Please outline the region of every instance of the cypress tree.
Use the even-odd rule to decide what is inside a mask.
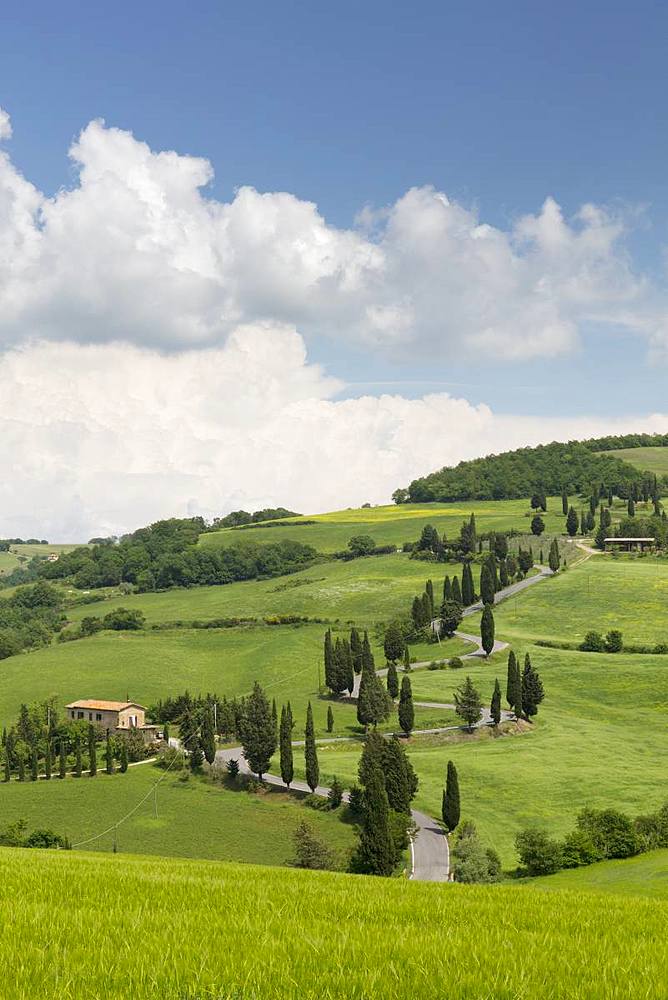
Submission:
[[[10,762],[9,751],[6,744],[5,744],[3,756],[4,760],[4,782],[6,783],[10,782],[11,778],[11,767]]]
[[[389,806],[396,812],[406,815],[410,814],[411,801],[417,790],[417,777],[403,748],[396,737],[387,740],[380,737],[383,741],[382,752],[382,769]]]
[[[114,774],[115,769],[110,732],[107,728],[106,736],[105,759],[105,770],[108,775]]]
[[[325,634],[324,641],[324,666],[325,684],[330,690],[334,690],[331,683],[334,675],[334,651],[332,641],[331,629],[328,629]]]
[[[204,760],[204,755],[202,751],[201,742],[199,735],[194,735],[190,742],[190,753],[189,760],[191,771],[194,773],[198,773],[201,771]]]
[[[481,599],[484,605],[490,605],[494,603],[495,593],[494,581],[489,564],[486,562],[481,566],[480,589]]]
[[[562,511],[564,516],[568,515],[569,508],[568,499],[568,495],[566,491],[562,491],[561,497],[562,501]]]
[[[567,533],[572,537],[576,536],[578,529],[578,516],[574,508],[572,505],[569,509],[566,522]]]
[[[67,759],[65,742],[62,738],[59,743],[59,778],[63,780],[66,776]]]
[[[523,712],[521,675],[520,672],[519,664],[516,663],[514,681],[514,697],[513,710],[517,719],[522,718]]]
[[[494,533],[494,544],[490,547],[499,561],[507,558],[508,552],[508,542],[506,534],[501,533]]]
[[[395,848],[391,832],[389,803],[382,773],[380,767],[372,766],[368,773],[364,791],[364,815],[359,844],[352,861],[352,869],[358,872],[382,876],[392,875],[396,860]]]
[[[392,701],[384,687],[372,668],[365,666],[362,671],[357,704],[357,714],[358,722],[366,727],[371,723],[375,726],[389,717],[393,707]]]
[[[123,738],[121,742],[120,758],[120,762],[119,769],[121,773],[126,773],[128,769],[128,752],[127,741]]]
[[[481,644],[486,656],[490,655],[494,648],[495,638],[495,624],[492,609],[490,605],[486,604],[483,610],[481,618]]]
[[[362,670],[365,666],[372,671],[375,671],[375,664],[373,655],[371,649],[367,631],[365,630],[362,645]]]
[[[45,780],[51,780],[52,774],[52,750],[50,738],[47,735],[45,750]]]
[[[468,607],[474,603],[475,597],[471,565],[468,561],[463,564],[462,573],[461,595],[463,606]]]
[[[430,607],[430,621],[434,616],[434,594],[433,583],[430,578],[426,583],[425,591],[428,595]]]
[[[405,645],[403,636],[401,626],[398,622],[392,622],[386,627],[384,642],[384,651],[387,662],[395,662],[400,659],[404,652]]]
[[[271,711],[274,728],[277,738],[278,736],[278,720],[277,707],[275,698],[273,698]]]
[[[501,691],[498,679],[497,677],[495,684],[490,707],[490,716],[495,726],[498,726],[501,720]]]
[[[319,767],[315,740],[313,716],[311,704],[309,701],[307,709],[305,736],[305,775],[307,784],[313,793],[318,785],[319,777]]]
[[[360,673],[362,668],[362,643],[357,628],[353,627],[350,634],[350,646],[353,659],[353,668],[355,673]]]
[[[469,676],[467,676],[464,684],[455,690],[454,694],[455,708],[456,714],[462,718],[467,724],[469,731],[472,731],[473,727],[480,719],[482,712],[480,695]]]
[[[32,781],[37,781],[39,774],[39,767],[37,747],[34,744],[31,750],[31,773],[30,771]]]
[[[25,758],[22,752],[18,756],[18,782],[25,782]]]
[[[516,656],[513,650],[511,649],[508,656],[507,674],[506,697],[507,703],[511,709],[514,705],[516,696],[515,692],[517,664]]]
[[[446,575],[444,580],[443,589],[443,600],[452,600],[452,592],[451,581],[449,575]]]
[[[261,782],[263,776],[268,770],[269,764],[277,745],[277,735],[274,726],[268,701],[262,688],[256,680],[252,694],[247,698],[242,728],[241,740],[246,760],[252,772],[256,773]]]
[[[409,650],[406,644],[404,651],[404,661],[403,659],[404,671],[405,673],[409,673],[411,671],[410,656]]]
[[[462,594],[459,578],[455,575],[452,582],[452,600],[460,605],[464,604],[463,603]]]
[[[281,715],[279,736],[280,758],[280,767],[281,777],[285,785],[289,788],[294,776],[293,750],[291,740],[292,732],[291,719],[287,709],[284,705],[281,711]],[[331,706],[329,710],[331,713]]]
[[[331,705],[329,705],[327,713],[327,732],[332,733],[334,729],[334,716],[333,711]]]
[[[74,775],[77,777],[81,777],[83,768],[82,765],[82,756],[81,739],[78,734],[75,741],[75,758]]]
[[[409,676],[404,675],[402,678],[398,714],[400,729],[409,737],[414,727],[414,709],[411,684]]]
[[[505,589],[509,584],[509,579],[507,563],[506,558],[499,560],[499,579],[500,589]]]
[[[200,747],[206,760],[209,765],[213,765],[216,754],[216,749],[213,716],[213,711],[208,707],[205,712],[201,727],[200,736]],[[272,713],[272,724],[274,724],[273,711]],[[275,711],[275,701],[273,707]]]
[[[346,688],[348,684],[348,678],[347,659],[344,645],[338,637],[334,645],[333,658],[333,664],[330,670],[327,684],[331,691],[336,695],[340,695]]]
[[[447,766],[446,781],[442,799],[442,816],[445,827],[449,833],[455,830],[459,823],[460,819],[460,796],[457,770],[453,761],[449,760]]]
[[[96,736],[96,731],[94,726],[91,722],[88,727],[88,743],[89,765],[89,773],[90,777],[96,776],[97,772]]]
[[[627,508],[629,517],[635,517],[635,502],[633,497],[629,497]]]
[[[421,622],[423,626],[429,625],[433,617],[431,603],[429,596],[426,591],[422,594],[421,605]]]
[[[560,567],[560,556],[557,538],[555,537],[552,541],[550,549],[548,561],[549,567],[553,572],[557,572]]]
[[[521,682],[522,707],[524,713],[529,720],[537,714],[539,705],[545,697],[543,685],[539,674],[533,669],[530,658],[527,652],[525,659],[524,667]]]
[[[394,662],[391,662],[388,668],[386,682],[387,680],[387,690],[390,697],[394,700],[399,696],[399,686],[397,670]]]

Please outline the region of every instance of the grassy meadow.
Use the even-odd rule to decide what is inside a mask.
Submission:
[[[285,865],[294,855],[292,835],[299,822],[306,819],[318,835],[340,858],[353,846],[354,838],[352,827],[340,819],[340,812],[313,810],[300,804],[300,797],[275,788],[259,793],[231,790],[206,778],[187,775],[187,780],[181,780],[178,772],[167,773],[151,763],[132,766],[123,774],[107,775],[101,772],[93,779],[87,777],[24,783],[14,782],[2,787],[2,826],[23,818],[31,829],[46,825],[76,844],[94,837],[127,814],[148,794],[147,799],[117,831],[117,850],[127,853],[210,859],[271,865]],[[113,849],[113,834],[109,834],[85,845],[85,850],[109,852]],[[162,779],[154,794],[150,794],[158,779]]]
[[[400,548],[404,542],[417,540],[424,525],[428,523],[450,538],[457,537],[463,521],[475,514],[479,532],[515,530],[529,532],[531,518],[535,515],[526,499],[499,501],[468,501],[444,504],[437,503],[392,505],[353,509],[288,519],[279,522],[285,527],[228,529],[202,534],[199,544],[206,546],[229,545],[251,540],[261,543],[288,538],[310,544],[323,553],[344,550],[351,536],[362,534],[370,535],[378,545],[394,544]],[[550,497],[548,501],[548,511],[543,515],[547,532],[560,532],[564,530],[561,497]],[[294,522],[313,520],[314,524],[300,524]]]
[[[607,861],[581,868],[565,870],[551,876],[534,880],[532,884],[541,889],[552,890],[592,891],[633,896],[643,896],[668,901],[668,849],[654,851],[624,860]]]
[[[636,558],[596,555],[570,570],[501,604],[495,614],[497,632],[508,640],[550,639],[580,642],[588,631],[593,629],[604,634],[611,629],[621,629],[626,642],[633,644],[654,644],[668,641],[668,561],[651,557]]]
[[[649,471],[659,476],[668,474],[668,447],[645,447],[622,449],[617,449],[607,453],[615,456],[643,471]]]
[[[610,896],[604,907],[589,893],[549,893],[530,888],[445,886],[326,873],[309,873],[220,863],[0,849],[0,972],[5,1000],[117,1000],[135,995],[147,1000],[329,1000],[380,997],[392,1000],[448,996],[449,1000],[513,1000],[517,998],[587,1000],[663,1000],[668,956],[668,905],[655,901]]]

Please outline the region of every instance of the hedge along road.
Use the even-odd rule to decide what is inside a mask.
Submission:
[[[437,820],[419,811],[412,810],[411,815],[416,829],[411,842],[412,878],[419,881],[446,882],[450,877],[450,859],[448,839],[444,830]],[[498,592],[495,597],[495,604],[553,575],[551,570],[541,566],[537,575],[518,582]],[[242,747],[216,751],[216,761],[225,764],[232,759],[238,760],[240,771],[248,774],[252,773],[244,757]],[[476,650],[462,656],[464,660],[485,656],[479,637],[458,632],[459,636],[476,644]],[[265,773],[263,780],[270,784],[285,787],[281,777]],[[311,791],[304,781],[293,781],[290,788],[307,793]],[[462,728],[457,725],[423,732],[436,734]],[[465,617],[483,609],[479,602],[464,611]],[[454,708],[454,705],[415,702],[415,704],[430,707]],[[477,727],[489,724],[489,710],[485,709]],[[319,786],[314,791],[318,796],[327,797],[330,788]],[[505,642],[495,641],[493,652],[502,651],[509,646]],[[351,699],[356,699],[359,689],[360,678],[357,674]],[[348,741],[354,739],[345,737],[317,741],[319,743]],[[412,664],[413,668],[428,667],[428,661]],[[513,719],[512,713],[502,712],[503,720]],[[378,676],[384,676],[388,673],[386,668],[376,671]],[[303,745],[303,741],[294,741],[293,746]],[[348,794],[344,793],[344,800],[348,802]]]

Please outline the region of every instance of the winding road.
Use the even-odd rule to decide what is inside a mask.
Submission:
[[[450,877],[450,860],[448,840],[444,830],[437,820],[417,810],[410,811],[415,827],[411,847],[412,867],[411,878],[419,881],[446,882]],[[554,574],[546,567],[541,566],[538,573],[499,591],[495,596],[495,605]],[[217,751],[216,762],[224,766],[230,759],[237,759],[241,773],[252,773],[244,757],[242,747],[236,747]],[[474,650],[462,656],[463,660],[484,657],[484,653],[478,636],[458,631],[455,635],[476,645]],[[428,730],[415,730],[413,735],[442,733],[463,728],[457,725]],[[430,702],[413,702],[418,707],[454,709],[454,704]],[[262,779],[269,784],[285,788],[284,783],[280,777],[272,774],[265,774]],[[338,737],[318,740],[318,744],[354,741],[354,737]],[[292,781],[291,788],[298,791],[311,792],[305,781]],[[479,602],[464,610],[465,617],[482,610],[483,604]],[[489,709],[483,709],[483,716],[476,726],[481,727],[487,725],[490,720]],[[350,700],[356,700],[361,677],[357,674]],[[315,790],[315,794],[326,798],[330,790],[325,786],[318,786]],[[495,641],[493,653],[502,651],[508,647],[507,642]],[[428,667],[429,661],[411,664],[412,670]],[[502,721],[514,718],[513,712],[502,712]],[[376,671],[378,676],[386,676],[387,668]],[[303,746],[303,741],[294,741],[292,746]],[[348,794],[344,793],[344,800],[348,801]]]

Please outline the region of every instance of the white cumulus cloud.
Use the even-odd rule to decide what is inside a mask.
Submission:
[[[167,354],[135,346],[38,343],[11,349],[0,358],[0,430],[5,470],[12,470],[0,482],[0,536],[44,536],[54,540],[85,540],[93,535],[123,532],[164,516],[217,515],[233,509],[283,504],[305,513],[388,500],[393,489],[443,464],[520,445],[618,431],[668,430],[668,417],[566,420],[497,416],[489,408],[439,393],[412,400],[393,395],[340,400],[336,396],[342,385],[307,360],[304,342],[292,327],[282,325],[256,324],[238,327],[224,347]]]
[[[93,120],[68,151],[77,171],[74,184],[49,198],[22,177],[6,153],[0,156],[0,342],[9,345],[35,338],[86,342],[122,341],[173,350],[220,345],[240,323],[264,321],[294,324],[308,338],[319,336],[351,341],[388,356],[446,358],[479,354],[508,359],[553,356],[571,351],[587,322],[611,323],[645,335],[656,347],[666,338],[665,322],[647,282],[634,273],[624,249],[624,221],[590,204],[568,220],[552,199],[505,231],[483,223],[474,212],[430,187],[412,189],[382,212],[363,211],[352,229],[329,225],[314,205],[286,192],[264,193],[243,186],[229,203],[208,196],[212,169],[206,160],[172,152],[155,152],[131,134]],[[10,137],[9,117],[0,114],[0,139]]]

